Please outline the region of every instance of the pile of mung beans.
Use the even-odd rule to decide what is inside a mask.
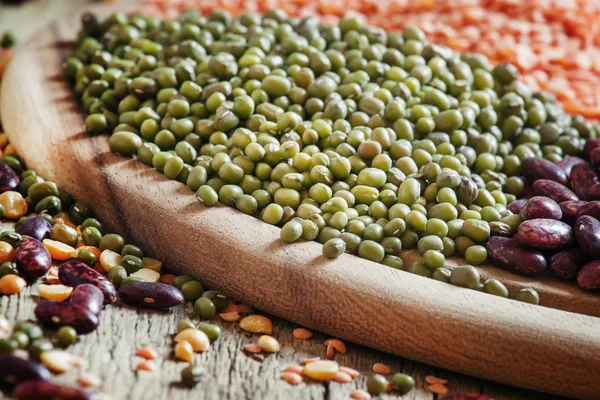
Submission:
[[[596,138],[599,128],[581,118],[566,115],[546,92],[533,93],[520,81],[517,69],[509,64],[492,65],[483,55],[454,53],[451,49],[427,42],[423,33],[414,26],[397,33],[362,25],[356,18],[343,18],[337,26],[322,25],[316,17],[290,18],[279,9],[260,14],[246,13],[234,18],[224,11],[215,11],[207,18],[191,10],[172,20],[116,13],[103,20],[86,13],[73,55],[65,61],[64,70],[88,113],[85,126],[89,134],[110,133],[110,150],[124,156],[133,156],[169,177],[186,184],[206,207],[220,202],[281,228],[282,241],[315,240],[323,243],[323,255],[331,259],[346,252],[396,268],[404,268],[399,250],[417,248],[424,260],[407,267],[409,271],[467,287],[484,288],[474,267],[463,266],[454,274],[444,267],[446,257],[459,253],[473,266],[487,261],[485,242],[491,234],[515,234],[522,219],[506,207],[524,193],[525,183],[519,172],[522,159],[538,156],[555,162],[567,155],[579,155],[586,138]],[[499,295],[507,290],[496,280],[488,286],[500,285]]]

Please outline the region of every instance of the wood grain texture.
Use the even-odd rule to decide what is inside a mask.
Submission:
[[[21,49],[8,72],[2,90],[1,104],[5,127],[13,143],[32,168],[39,170],[95,209],[96,214],[112,228],[154,253],[176,272],[189,273],[247,303],[303,325],[365,345],[438,366],[497,381],[565,395],[593,398],[600,388],[599,319],[516,302],[458,288],[395,270],[348,255],[329,262],[322,258],[319,244],[312,242],[286,245],[278,241],[278,229],[225,207],[202,208],[184,185],[174,182],[136,161],[115,156],[108,152],[107,136],[88,138],[83,131],[83,119],[66,84],[60,78],[60,63],[65,52],[64,39],[72,39],[77,23],[72,19],[60,24],[54,24]],[[546,304],[582,312],[597,313],[596,296],[580,295],[573,288],[552,282],[537,285]],[[502,274],[521,285],[532,284],[529,280]],[[493,268],[484,269],[491,276],[499,272]]]

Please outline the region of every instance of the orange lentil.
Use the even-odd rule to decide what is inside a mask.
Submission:
[[[136,369],[138,370],[149,371],[151,372],[155,370],[156,368],[156,364],[151,360],[146,360],[144,361],[143,361],[138,364]]]
[[[321,358],[319,357],[314,357],[312,358],[308,358],[303,360],[303,364],[307,364],[321,360]]]
[[[355,378],[360,375],[359,371],[356,370],[348,367],[341,366],[339,369],[341,372],[345,372],[346,373],[353,378]]]
[[[234,322],[238,320],[239,320],[240,317],[237,311],[231,311],[229,312],[220,313],[219,316],[223,321],[228,322]]]
[[[158,357],[158,353],[153,349],[148,347],[144,347],[137,350],[136,353],[137,356],[150,360],[156,359]]]
[[[161,282],[166,284],[173,285],[174,279],[177,277],[173,274],[165,274],[161,276],[160,281]]]
[[[332,339],[328,339],[323,343],[326,345],[330,345],[337,351],[343,354],[347,352],[345,344],[341,341],[337,339],[331,338]]]
[[[311,338],[313,335],[313,333],[307,329],[303,328],[297,328],[293,330],[293,336],[297,339],[305,340]]]
[[[372,368],[373,372],[377,374],[386,375],[387,375],[391,373],[391,369],[386,365],[382,363],[375,363]]]
[[[328,344],[326,348],[326,356],[328,360],[333,360],[333,359],[335,355],[335,350],[333,346],[329,344]]]
[[[367,392],[363,390],[359,389],[355,389],[350,395],[351,398],[355,400],[369,400],[371,399],[371,395]]]
[[[8,243],[3,241],[1,242],[0,243],[0,263],[3,263],[7,261],[11,261],[14,255],[15,249]]]
[[[350,375],[345,372],[339,370],[333,378],[333,382],[334,381],[338,383],[348,383],[352,381],[353,379]]]
[[[431,384],[429,385],[437,384],[441,384],[445,385],[448,381],[431,375],[427,375],[425,378],[426,383]]]
[[[435,394],[442,395],[446,395],[449,391],[449,390],[445,385],[436,383],[437,384],[435,384],[428,386],[428,390],[433,393]]]
[[[281,379],[292,385],[296,385],[300,384],[303,380],[302,376],[294,372],[284,372],[281,377]]]
[[[84,373],[77,379],[77,383],[81,386],[86,388],[89,387],[96,387],[100,386],[101,383],[100,378],[92,374],[88,373]]]
[[[260,346],[258,344],[252,343],[253,344],[248,344],[244,346],[243,350],[249,353],[257,354],[261,352],[262,350]]]
[[[18,275],[10,274],[3,276],[0,280],[0,294],[6,295],[10,295],[19,293],[23,288],[27,286],[27,282]]]
[[[290,365],[283,371],[286,372],[291,372],[296,373],[300,375],[303,375],[304,373],[304,369],[302,366],[298,365]]]

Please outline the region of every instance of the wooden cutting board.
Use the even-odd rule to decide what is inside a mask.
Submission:
[[[279,239],[279,229],[227,207],[203,208],[185,185],[167,179],[161,174],[135,160],[117,156],[109,153],[107,136],[89,137],[84,130],[84,118],[68,85],[61,78],[61,63],[68,54],[79,23],[76,15],[52,24],[20,48],[3,81],[0,105],[5,129],[14,145],[30,167],[72,193],[78,200],[89,204],[106,225],[164,261],[170,270],[195,276],[203,282],[257,308],[328,334],[426,363],[483,378],[545,392],[584,398],[596,398],[600,390],[600,302],[600,296],[579,290],[573,283],[561,282],[549,275],[531,279],[504,272],[490,266],[480,266],[483,277],[495,277],[507,284],[512,296],[521,287],[533,287],[539,291],[543,308],[456,287],[390,268],[349,255],[326,261],[321,255],[321,245],[315,242],[284,244]],[[401,255],[407,265],[420,258],[415,251],[406,251]],[[450,265],[465,264],[464,260],[452,258]],[[102,7],[94,11],[107,12]]]

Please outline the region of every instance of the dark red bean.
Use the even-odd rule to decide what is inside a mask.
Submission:
[[[600,260],[595,260],[583,266],[579,272],[577,276],[577,282],[580,287],[587,290],[600,290]]]
[[[588,162],[584,162],[574,166],[570,174],[570,178],[573,191],[580,199],[588,200],[587,195],[588,190],[593,186],[600,183],[600,181],[592,164]]]
[[[82,262],[76,260],[72,260],[64,263],[60,266],[58,275],[61,282],[66,285],[75,287],[82,284],[91,284],[99,288],[104,296],[104,304],[112,304],[117,300],[116,290],[111,282],[107,280],[105,276],[99,273]]]
[[[485,246],[488,252],[488,257],[492,264],[504,270],[527,276],[534,275],[540,273],[546,269],[546,259],[542,253],[524,245],[520,241],[515,239],[496,236],[492,236],[486,241]]]
[[[562,221],[572,226],[573,226],[577,218],[578,210],[588,202],[582,201],[566,201],[559,204],[563,215]]]
[[[600,148],[597,148],[591,152],[590,156],[590,160],[594,166],[595,165],[596,167],[600,167]]]
[[[103,307],[104,296],[101,290],[93,284],[81,284],[74,288],[71,297],[71,303],[77,307],[84,308],[97,315],[99,315]]]
[[[558,251],[568,247],[573,244],[574,240],[573,232],[571,227],[563,222],[552,219],[531,219],[520,224],[518,229],[519,239],[525,245],[541,250]]]
[[[20,180],[15,171],[6,164],[0,161],[0,193],[8,191],[18,191],[19,186],[20,184]]]
[[[579,197],[569,189],[564,186],[563,185],[553,181],[545,179],[542,179],[535,181],[532,187],[535,194],[539,196],[545,196],[550,198],[559,203],[566,201],[575,201],[579,200]]]
[[[12,395],[17,400],[54,400],[58,399],[63,400],[93,400],[98,399],[96,394],[73,387],[60,385],[42,380],[30,380],[20,384],[20,385],[15,388]]]
[[[51,266],[52,260],[50,254],[41,242],[34,238],[24,238],[19,243],[15,251],[14,258],[16,264],[19,270],[20,271],[32,278],[38,278],[43,276],[47,273]]]
[[[589,159],[591,154],[595,149],[600,147],[600,139],[587,139],[583,149],[583,154],[584,158]]]
[[[590,201],[600,200],[600,183],[598,183],[591,187],[587,192],[586,198],[589,202]]]
[[[555,164],[543,158],[532,157],[521,160],[521,174],[530,181],[534,182],[539,179],[546,179],[554,181],[568,187],[569,183],[567,173]]]
[[[580,248],[583,252],[585,254],[593,259],[600,257],[600,221],[593,217],[588,215],[583,215],[578,218],[573,229]]]
[[[40,241],[49,236],[50,232],[52,228],[52,224],[44,218],[39,216],[32,216],[27,218],[17,227],[16,232],[22,235],[26,235],[34,238]]]
[[[588,215],[600,220],[600,201],[590,201],[580,207],[577,212],[577,217],[583,216],[584,215]]]
[[[512,212],[514,214],[520,214],[521,210],[525,204],[529,200],[525,199],[519,199],[512,202],[507,206],[508,210]]]
[[[523,219],[526,220],[541,218],[560,220],[562,217],[562,212],[558,203],[548,197],[542,196],[535,196],[528,200],[521,210],[520,214]]]
[[[581,158],[574,156],[566,156],[561,160],[556,163],[559,167],[563,169],[567,175],[569,175],[573,166],[577,165],[578,163],[585,162],[585,160]]]
[[[552,255],[548,263],[549,269],[562,279],[571,280],[575,279],[580,269],[587,263],[588,259],[579,249],[567,249]]]
[[[524,189],[521,197],[524,199],[528,199],[536,195],[533,189],[532,185],[529,181],[525,180],[524,183]]]
[[[48,380],[51,376],[50,372],[44,366],[32,361],[12,355],[0,355],[0,386],[3,388],[10,388],[22,382],[33,379],[38,380]]]
[[[118,292],[119,296],[123,302],[140,307],[155,308],[161,309],[173,307],[183,303],[184,299],[183,294],[176,288],[170,285],[161,283],[141,282],[135,282],[121,287]]]
[[[95,331],[99,324],[99,316],[86,308],[76,306],[67,302],[49,301],[45,301],[38,304],[34,311],[36,318],[44,325],[49,328],[57,329],[63,326],[70,326],[76,330],[80,334],[86,334]]]

